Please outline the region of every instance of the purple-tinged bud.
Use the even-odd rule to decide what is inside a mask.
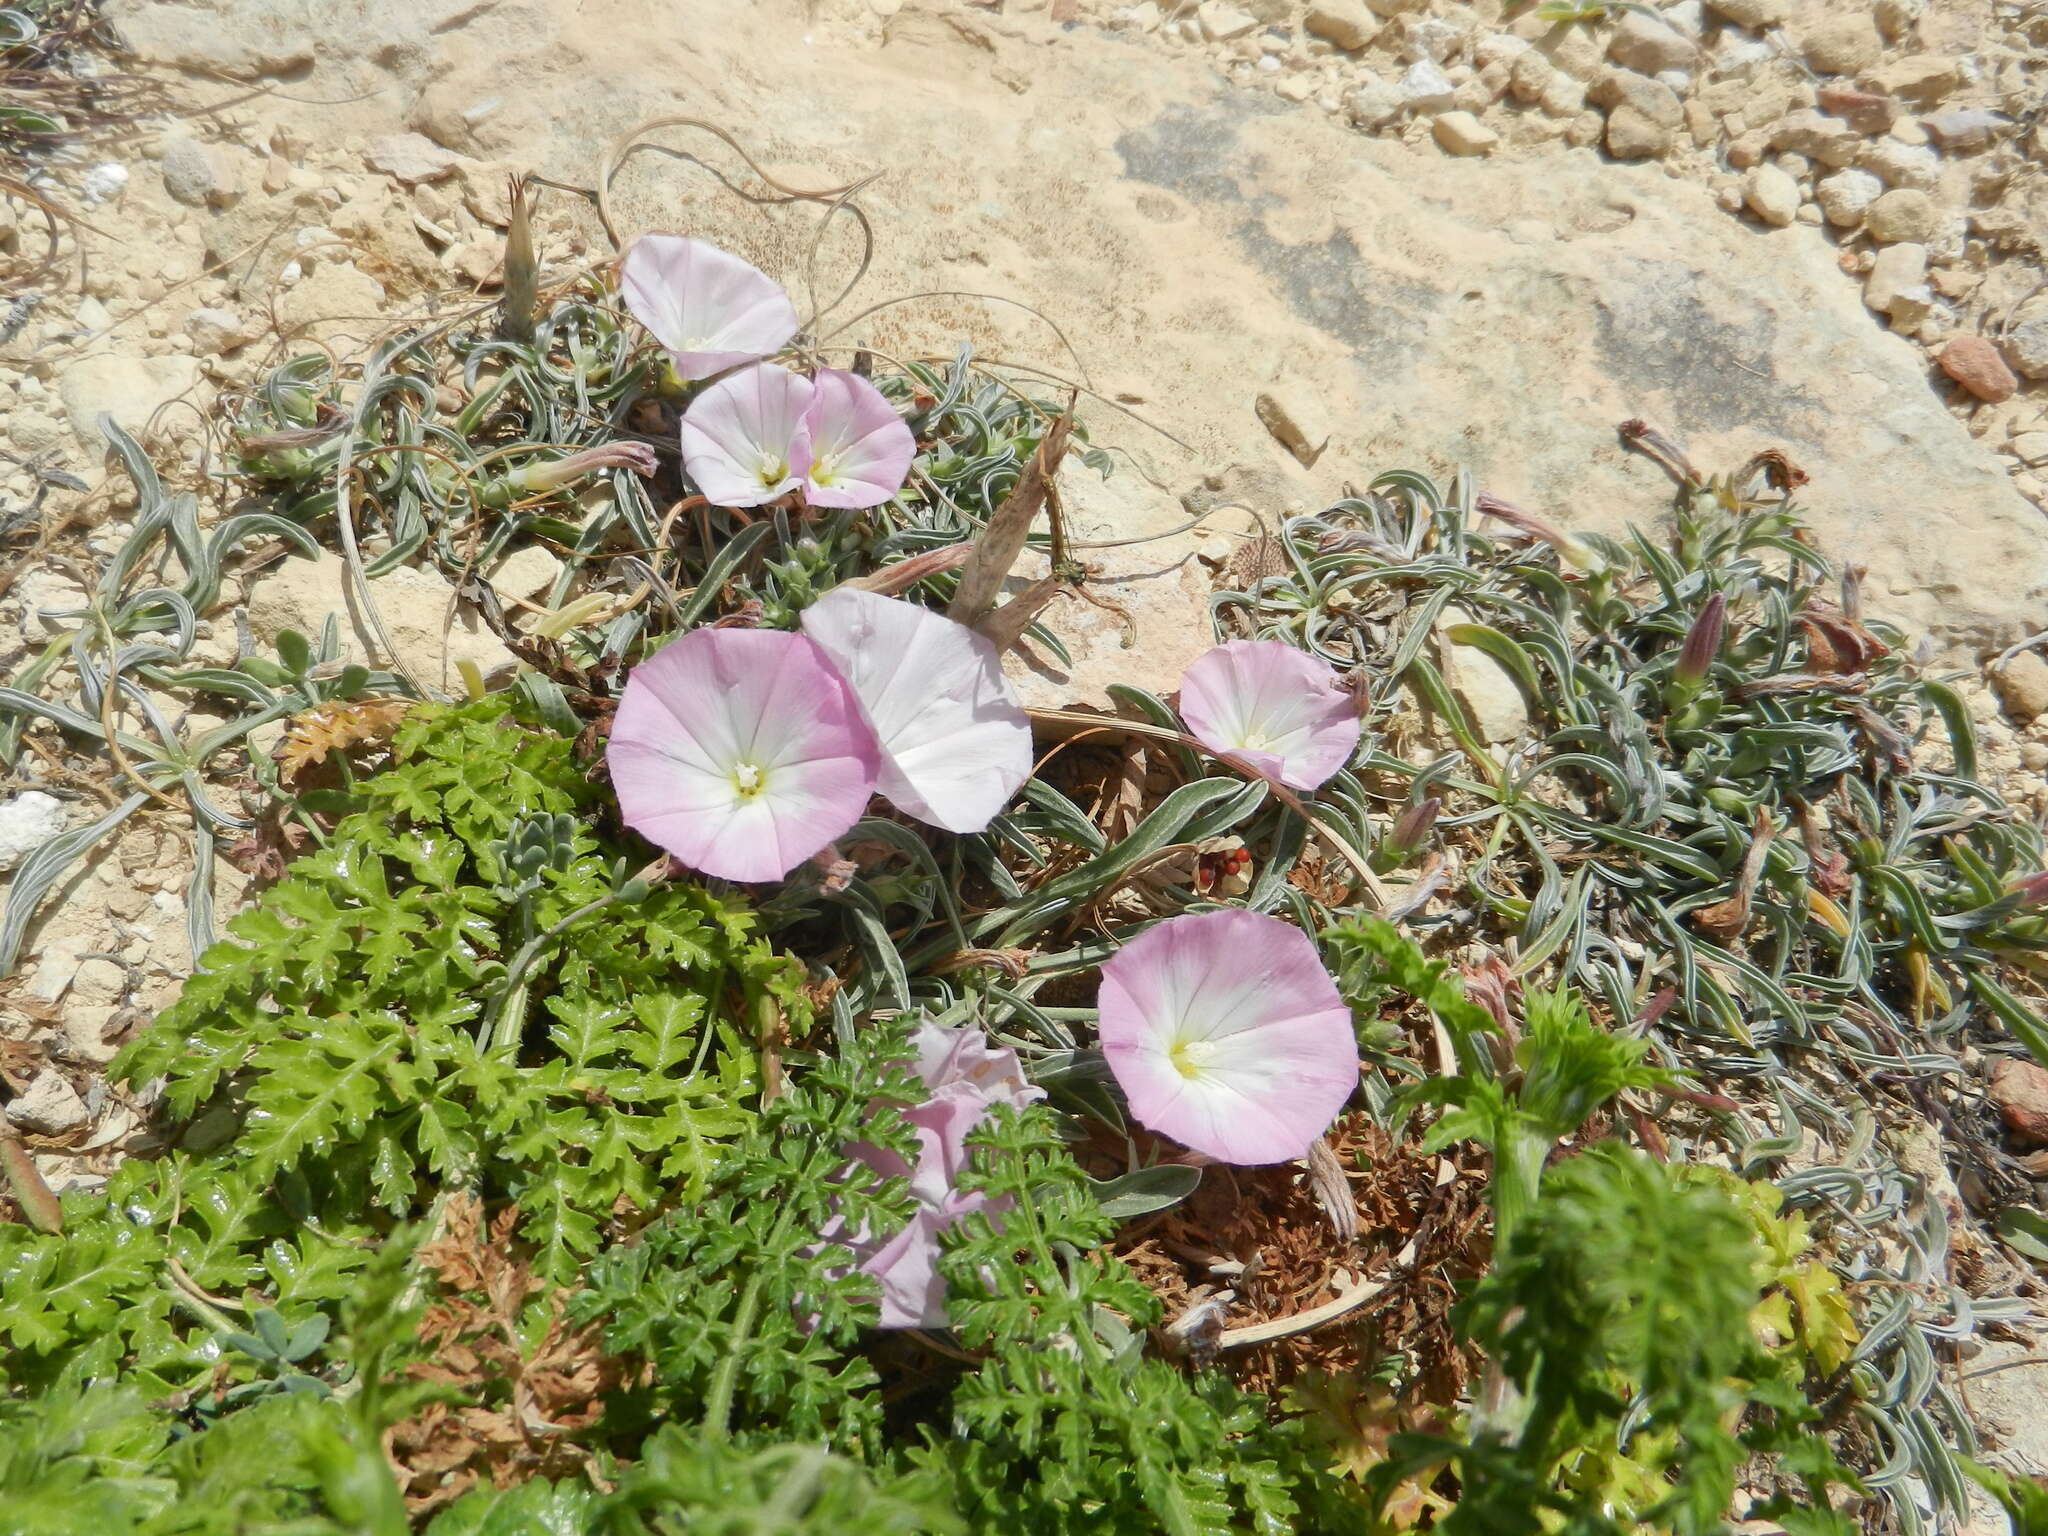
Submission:
[[[652,446],[635,441],[617,440],[588,448],[557,460],[526,465],[505,477],[509,486],[521,492],[542,493],[556,489],[586,475],[609,469],[628,468],[643,476],[652,476],[658,468],[658,458]]]
[[[1709,598],[1687,634],[1672,675],[1674,682],[1689,689],[1696,689],[1706,681],[1712,665],[1720,651],[1724,637],[1726,602],[1724,595],[1717,592]]]
[[[1406,810],[1395,824],[1387,839],[1388,852],[1404,859],[1417,850],[1428,836],[1440,812],[1442,803],[1440,797],[1431,797]]]
[[[1475,507],[1481,514],[1492,516],[1553,547],[1564,562],[1589,575],[1597,576],[1606,569],[1606,560],[1592,546],[1539,517],[1497,496],[1482,492],[1475,498]]]
[[[2019,896],[2022,906],[2048,905],[2048,871],[2019,879],[2012,887],[2013,894]]]

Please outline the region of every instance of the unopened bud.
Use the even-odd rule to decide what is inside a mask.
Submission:
[[[616,468],[629,468],[643,476],[652,476],[658,467],[658,458],[652,446],[635,441],[618,440],[591,447],[557,460],[526,465],[510,473],[505,482],[516,491],[530,494],[551,491],[589,474]]]
[[[1672,675],[1675,682],[1689,689],[1696,689],[1704,684],[1719,653],[1724,639],[1726,603],[1724,595],[1718,592],[1710,596],[1687,634]]]
[[[1441,799],[1433,796],[1411,807],[1403,813],[1390,833],[1386,843],[1389,851],[1403,858],[1419,849],[1432,829],[1441,809]]]
[[[1490,515],[1553,547],[1565,563],[1588,575],[1598,575],[1606,569],[1607,563],[1599,551],[1585,541],[1569,534],[1543,519],[1489,493],[1480,493],[1475,500],[1476,509],[1484,515]]]
[[[2048,905],[2048,871],[2019,879],[2013,886],[2013,893],[2019,897],[2023,906]]]

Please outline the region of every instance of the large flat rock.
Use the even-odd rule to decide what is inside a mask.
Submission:
[[[280,58],[311,50],[319,95],[379,94],[340,108],[275,104],[326,143],[411,126],[464,153],[511,160],[587,186],[608,141],[643,119],[680,114],[721,124],[789,182],[821,187],[880,172],[863,196],[877,242],[865,281],[817,330],[830,346],[862,340],[894,356],[946,355],[964,338],[986,354],[1086,379],[1180,443],[1098,402],[1090,410],[1097,441],[1119,444],[1177,495],[1218,473],[1272,517],[1401,466],[1446,475],[1462,464],[1488,489],[1564,521],[1612,528],[1658,516],[1671,487],[1657,467],[1621,449],[1616,424],[1640,415],[1682,441],[1702,468],[1731,471],[1762,447],[1780,447],[1813,477],[1804,498],[1826,548],[1872,568],[1872,606],[1933,637],[1950,656],[1980,653],[2042,626],[2048,555],[2040,519],[1935,397],[1919,350],[1881,329],[1815,229],[1763,230],[1725,216],[1699,186],[1558,148],[1527,160],[1452,160],[1355,135],[1318,113],[1233,90],[1204,66],[1141,41],[1054,25],[1043,10],[1012,18],[906,7],[884,24],[857,0],[674,1],[655,15],[638,0],[292,6],[277,0],[211,0],[225,26],[253,19]],[[785,280],[803,310],[837,292],[859,257],[852,221],[835,221],[808,267],[817,209],[751,205],[699,165],[642,154],[627,162],[613,189],[625,225],[676,229],[730,244]],[[1253,413],[1264,389],[1311,403],[1333,435],[1312,471],[1287,458]],[[1186,646],[1095,646],[1069,685],[1086,694],[1110,676],[1170,687]],[[1120,571],[1181,603],[1187,582],[1156,579],[1193,549],[1190,536],[1103,555],[1111,589]],[[974,290],[1034,304],[1074,341],[1078,363],[1044,321],[1012,305],[957,294],[900,304],[833,331],[867,305],[932,290]],[[142,45],[196,8],[119,0],[110,8]],[[660,134],[746,185],[745,165],[710,136],[672,127]]]

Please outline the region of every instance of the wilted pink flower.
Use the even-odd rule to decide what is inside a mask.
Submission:
[[[594,446],[556,460],[531,463],[513,471],[506,478],[508,483],[520,492],[537,493],[556,489],[588,474],[620,467],[629,468],[644,477],[655,474],[659,464],[655,449],[641,442],[618,440]]]
[[[703,241],[664,234],[640,236],[628,250],[622,267],[621,292],[628,309],[669,353],[679,379],[696,380],[778,352],[798,330],[797,312],[779,285],[749,263]]]
[[[994,645],[959,623],[909,602],[841,586],[805,611],[801,625],[844,677],[881,746],[880,791],[909,815],[954,832],[981,832],[1031,773],[1032,749],[1030,723],[1002,671]]]
[[[914,436],[885,396],[870,382],[849,372],[820,368],[813,377],[813,396],[807,419],[811,457],[805,487],[807,502],[820,507],[865,508],[880,504],[900,491],[915,453]]]
[[[1324,662],[1278,641],[1232,641],[1207,651],[1188,668],[1181,679],[1180,712],[1191,733],[1206,746],[1269,779],[1299,790],[1314,790],[1345,766],[1356,748],[1360,732],[1356,699],[1342,687],[1338,674]]]
[[[808,412],[814,389],[808,380],[777,365],[762,362],[719,381],[693,401],[681,422],[681,447],[688,476],[714,505],[745,508],[772,501],[802,484],[810,463]]]
[[[2033,906],[2048,905],[2048,873],[2039,873],[2016,880],[2011,888],[2013,894],[2019,896],[2022,905]]]
[[[874,787],[880,757],[873,737],[846,685],[816,645],[802,636],[769,630],[699,629],[679,638],[630,672],[606,754],[624,821],[696,870],[738,882],[777,880],[846,832],[863,814]]]
[[[849,1156],[884,1177],[906,1177],[917,1206],[906,1228],[882,1240],[830,1231],[820,1235],[853,1249],[861,1270],[882,1283],[880,1326],[888,1328],[945,1326],[945,1284],[936,1267],[941,1232],[976,1210],[998,1215],[1009,1204],[958,1190],[957,1181],[969,1162],[965,1139],[996,1104],[1021,1108],[1045,1096],[1025,1080],[1014,1050],[991,1046],[979,1029],[947,1029],[921,1021],[914,1038],[917,1074],[929,1092],[926,1101],[904,1112],[919,1147],[914,1167],[892,1151],[864,1142],[847,1148]]]
[[[1128,943],[1101,970],[1099,1033],[1105,1056],[1136,1120],[1157,1133],[1226,1163],[1261,1166],[1302,1157],[1341,1111],[1359,1077],[1352,1018],[1307,936],[1276,918],[1246,911],[1227,911],[1169,918]]]

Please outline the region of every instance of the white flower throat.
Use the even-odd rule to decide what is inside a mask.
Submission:
[[[765,775],[760,767],[750,762],[740,762],[733,768],[732,777],[735,787],[742,798],[752,798],[760,794],[764,786]]]

